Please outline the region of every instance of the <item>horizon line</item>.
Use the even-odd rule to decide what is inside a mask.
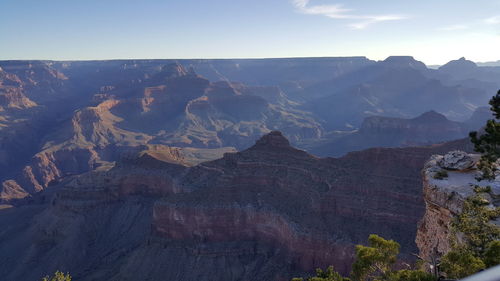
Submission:
[[[410,57],[425,64],[427,66],[441,66],[445,64],[431,63],[427,63],[422,60],[417,59],[411,55],[392,55],[388,56],[384,59],[379,60],[375,59],[372,59],[367,56],[359,55],[354,56],[294,56],[272,57],[237,57],[223,58],[219,57],[209,58],[201,58],[197,57],[189,58],[123,58],[89,59],[32,59],[34,58],[26,59],[21,59],[17,58],[11,59],[6,59],[0,58],[0,62],[13,61],[25,62],[30,61],[62,62],[75,62],[120,61],[128,61],[167,60],[176,60],[180,61],[193,60],[251,60],[296,59],[334,59],[363,58],[372,61],[376,62],[380,62],[385,60],[391,57]],[[483,63],[500,62],[500,60],[493,60],[495,59],[487,61],[472,61],[475,63]],[[463,56],[456,59],[466,58]]]

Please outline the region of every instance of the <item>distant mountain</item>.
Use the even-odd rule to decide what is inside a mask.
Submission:
[[[459,85],[478,89],[482,89],[488,92],[493,92],[499,88],[500,88],[500,67],[491,67],[479,66],[475,63],[464,58],[460,58],[459,60],[454,60],[442,66],[438,70],[439,77],[445,84],[452,85]]]
[[[490,67],[499,67],[500,65],[500,59],[499,61],[487,62],[481,62],[475,63],[479,66],[488,67],[492,66]]]
[[[435,110],[454,120],[466,120],[475,108],[470,105],[485,105],[491,94],[484,90],[458,85],[446,85],[434,77],[435,71],[427,69],[423,63],[417,61],[410,57],[391,57],[386,60],[334,79],[317,83],[294,94],[306,100],[303,109],[313,112],[321,119],[325,120],[326,129],[344,130],[350,127],[358,127],[365,117],[376,115],[407,118],[415,116],[431,109]]]
[[[352,151],[357,151],[373,147],[398,147],[419,146],[440,143],[461,138],[466,137],[471,130],[477,130],[484,125],[487,119],[491,117],[491,113],[487,116],[488,111],[480,110],[475,112],[472,118],[465,123],[450,121],[445,116],[434,111],[427,112],[415,118],[407,119],[378,116],[367,117],[363,122],[360,129],[351,133],[343,135],[314,147],[310,147],[309,151],[314,154],[322,156],[329,156],[338,157]]]
[[[162,65],[179,64],[187,69],[191,68],[198,74],[211,81],[224,81],[239,82],[254,86],[278,86],[286,91],[298,89],[314,82],[329,79],[355,71],[375,63],[365,57],[326,57],[322,58],[287,58],[265,59],[182,59],[160,60],[129,60],[50,62],[58,69],[73,79],[85,81],[90,79],[113,85],[118,82],[142,79],[158,71]]]
[[[473,61],[467,60],[463,57],[459,59],[451,61],[444,65],[439,68],[440,71],[451,75],[457,77],[469,75],[473,75],[479,69],[477,65]]]
[[[489,107],[484,106],[486,107],[480,107],[475,110],[473,114],[469,119],[464,122],[464,124],[467,129],[471,131],[476,130],[476,131],[485,126],[487,120],[494,119],[493,113],[492,112]]]

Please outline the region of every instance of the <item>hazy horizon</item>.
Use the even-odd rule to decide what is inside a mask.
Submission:
[[[410,55],[429,65],[438,65],[463,57],[478,62],[500,61],[500,12],[500,1],[445,1],[438,3],[428,0],[412,3],[390,0],[375,3],[365,0],[349,3],[344,1],[328,0],[231,1],[227,0],[203,1],[187,0],[182,2],[153,0],[137,2],[129,0],[121,1],[116,0],[104,1],[91,0],[82,2],[21,0],[0,3],[0,33],[3,39],[0,49],[0,60],[30,59],[49,60],[165,59],[198,59],[272,58],[307,57],[341,57],[364,56],[374,60],[382,60],[391,55]]]
[[[0,61],[45,61],[64,62],[97,61],[126,61],[133,60],[137,61],[148,60],[177,60],[181,61],[186,60],[253,60],[296,59],[317,59],[340,58],[366,58],[373,61],[383,61],[390,57],[413,57],[415,60],[423,62],[427,67],[439,66],[443,65],[450,61],[440,64],[430,64],[413,56],[409,55],[403,55],[389,56],[385,58],[379,59],[375,59],[365,56],[360,55],[356,56],[314,56],[280,57],[234,57],[222,58],[218,57],[210,58],[197,57],[187,58],[120,58],[87,59],[40,59],[36,58],[14,59],[5,59],[1,58]],[[466,57],[462,56],[449,61],[458,60],[464,58],[478,64],[491,63],[499,63],[500,60],[484,61],[473,61]]]

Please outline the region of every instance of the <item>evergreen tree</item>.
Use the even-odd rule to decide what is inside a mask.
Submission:
[[[357,245],[356,248],[356,260],[352,268],[352,276],[353,280],[358,281],[371,280],[377,277],[384,276],[391,272],[392,265],[397,261],[397,255],[399,254],[400,244],[392,240],[387,240],[375,234],[371,234],[369,237],[369,246]]]
[[[392,240],[387,240],[377,235],[373,234],[369,236],[369,246],[356,245],[356,260],[352,267],[351,277],[353,281],[436,281],[435,276],[420,270],[403,270],[395,271],[391,268],[396,263],[399,252],[400,244]],[[344,277],[337,272],[336,273],[331,265],[326,271],[319,269],[316,270],[316,276],[307,278],[306,281],[350,281],[351,279]],[[294,278],[290,281],[303,281],[303,278]]]
[[[491,180],[495,178],[495,174],[496,168],[495,163],[500,157],[500,122],[496,121],[500,119],[500,89],[495,96],[493,96],[489,103],[491,107],[490,108],[496,118],[487,121],[484,134],[480,135],[475,131],[470,133],[469,135],[474,146],[475,151],[482,154],[481,158],[478,164],[478,167],[483,173],[482,179],[486,179]]]
[[[490,222],[500,216],[500,207],[492,208],[489,204],[489,202],[482,197],[486,194],[491,194],[491,188],[481,188],[477,186],[474,190],[476,194],[466,199],[463,206],[462,213],[458,216],[452,224],[454,234],[450,237],[450,241],[453,246],[452,250],[444,255],[441,260],[440,269],[445,273],[448,278],[463,278],[473,274],[483,269],[491,267],[500,264],[500,227]],[[460,233],[461,238],[459,243],[455,237],[456,233]]]
[[[461,248],[456,248],[445,255],[442,258],[440,266],[441,270],[443,270],[448,278],[463,278],[471,275],[485,268],[484,262],[474,254],[471,250],[466,247],[459,247]]]

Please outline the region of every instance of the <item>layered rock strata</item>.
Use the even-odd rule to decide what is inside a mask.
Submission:
[[[10,226],[0,231],[0,272],[5,280],[33,280],[57,270],[68,271],[78,280],[280,280],[286,280],[332,264],[345,275],[349,273],[355,244],[365,243],[369,234],[373,233],[401,242],[403,258],[416,251],[415,241],[416,225],[424,210],[419,172],[424,161],[432,154],[468,146],[462,141],[432,147],[399,149],[374,149],[353,153],[341,158],[319,158],[292,147],[280,132],[270,132],[249,149],[236,153],[227,153],[220,159],[187,167],[174,149],[159,156],[147,151],[120,161],[111,169],[65,178],[34,196],[33,203],[0,211],[0,224]],[[9,182],[9,190],[15,193],[15,185]]]

